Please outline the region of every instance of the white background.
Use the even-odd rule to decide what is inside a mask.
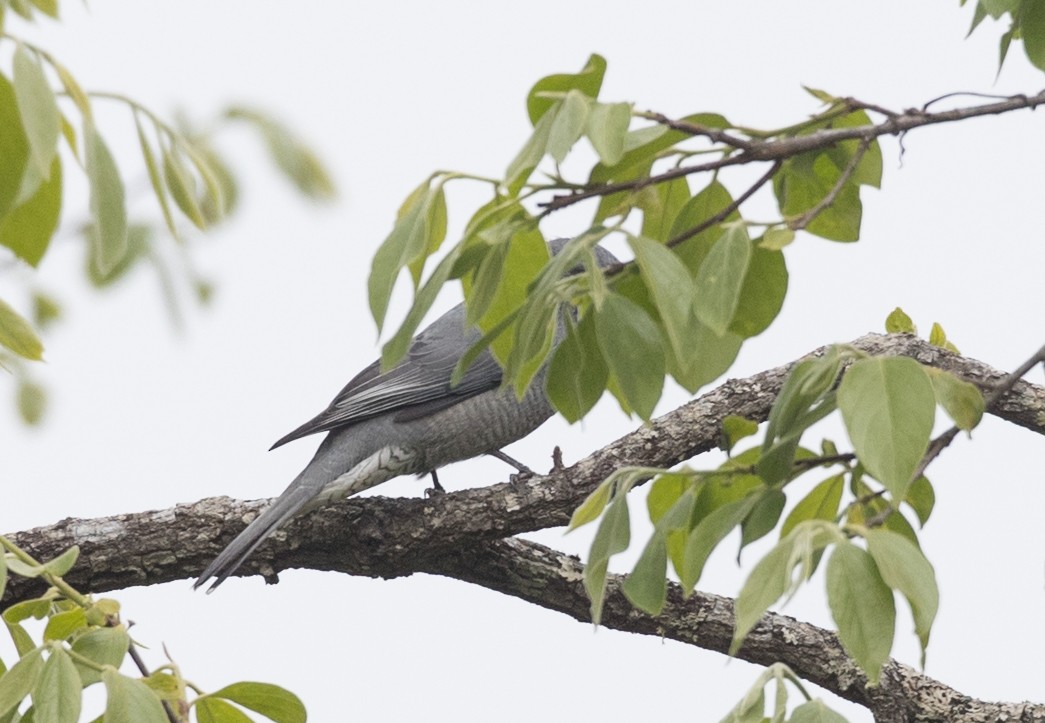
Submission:
[[[298,200],[265,161],[254,137],[230,132],[220,143],[244,171],[244,209],[233,222],[193,245],[198,266],[219,288],[210,309],[189,308],[183,333],[172,331],[152,273],[143,267],[112,294],[95,295],[82,280],[83,251],[72,230],[84,220],[85,194],[73,165],[62,230],[38,277],[64,301],[67,321],[46,338],[46,365],[36,373],[51,389],[51,410],[42,429],[25,429],[7,409],[0,414],[0,530],[20,530],[62,519],[157,509],[213,495],[253,498],[277,495],[315,450],[310,439],[267,454],[271,442],[320,410],[350,376],[376,356],[376,336],[364,302],[369,262],[404,196],[435,168],[499,175],[528,135],[524,94],[541,75],[579,70],[592,51],[610,60],[602,96],[675,115],[716,110],[740,125],[778,128],[817,111],[801,83],[902,110],[951,91],[1035,92],[1045,84],[1015,44],[1007,67],[995,83],[998,27],[987,26],[963,41],[972,12],[952,2],[546,2],[442,3],[113,2],[65,3],[63,24],[27,29],[10,18],[7,27],[52,48],[90,90],[118,90],[167,115],[180,106],[200,116],[233,100],[274,111],[318,148],[341,187],[339,202],[324,208]],[[118,594],[152,665],[160,665],[164,643],[189,678],[208,691],[242,678],[278,682],[304,698],[313,720],[621,720],[675,716],[704,722],[724,716],[759,672],[754,666],[680,644],[600,630],[480,588],[428,576],[388,582],[292,570],[274,587],[255,579],[233,579],[212,596],[192,592],[188,581]],[[1042,189],[1045,152],[1040,113],[1023,112],[911,132],[901,160],[896,139],[884,139],[884,190],[865,190],[862,241],[844,245],[804,236],[786,251],[792,288],[777,324],[747,345],[731,375],[740,376],[783,363],[818,346],[879,330],[888,311],[900,304],[926,332],[938,320],[963,352],[1004,369],[1016,366],[1042,343]],[[937,571],[943,599],[928,656],[927,673],[974,697],[1003,700],[1042,699],[1042,438],[988,418],[970,441],[961,437],[930,470],[940,501],[922,542]],[[556,443],[571,463],[636,426],[605,400],[583,426],[552,421],[509,452],[542,468]],[[126,178],[144,177],[129,116],[120,106],[97,102],[100,120]],[[441,475],[449,489],[503,481],[505,466],[493,459],[456,465]],[[701,589],[734,595],[744,578],[725,549],[709,568]],[[820,577],[784,611],[826,625]],[[917,649],[902,602],[896,656],[917,664]],[[589,537],[552,530],[533,538],[584,554]],[[588,211],[549,218],[546,235],[567,235],[583,225]],[[479,196],[451,195],[451,238]],[[377,490],[384,495],[419,495],[427,483],[403,478]],[[0,293],[16,304],[17,277],[9,268],[0,278]],[[145,193],[131,206],[136,215],[157,215],[153,201]],[[660,405],[666,412],[686,398],[672,387]],[[855,720],[871,720],[865,711],[839,704]],[[448,288],[441,309],[458,300]],[[633,554],[612,565],[624,572]]]

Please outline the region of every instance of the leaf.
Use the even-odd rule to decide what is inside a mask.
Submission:
[[[871,474],[883,483],[897,501],[903,498],[917,468],[928,447],[935,415],[935,397],[932,385],[923,367],[913,359],[901,357],[863,359],[853,363],[843,378],[838,391],[838,405],[857,456]]]
[[[690,200],[690,189],[687,179],[683,177],[644,188],[635,196],[635,205],[642,210],[643,216],[641,232],[642,237],[663,243],[670,239],[673,225],[680,212]]]
[[[32,266],[37,266],[47,250],[58,225],[61,211],[63,184],[61,159],[55,156],[52,162],[51,169],[48,179],[40,184],[29,198],[0,218],[0,244],[10,249],[20,258]]]
[[[845,484],[845,477],[843,473],[828,478],[820,483],[794,507],[785,520],[781,528],[780,537],[785,538],[797,524],[806,520],[818,519],[823,520],[833,520],[837,517],[840,503]]]
[[[30,324],[11,307],[0,298],[0,346],[5,347],[12,352],[27,359],[37,361],[42,359],[43,346]]]
[[[624,144],[631,118],[631,106],[626,103],[593,103],[588,119],[586,133],[590,141],[600,158],[600,162],[607,166],[613,166],[622,159],[624,152]]]
[[[743,226],[738,223],[729,225],[721,237],[717,240],[700,266],[696,280],[695,312],[699,320],[719,336],[724,335],[733,320],[740,298],[743,282],[747,273],[752,253],[751,243]]]
[[[542,115],[533,132],[524,145],[510,163],[505,173],[504,180],[504,186],[512,197],[517,196],[533,171],[544,157],[548,146],[551,129],[556,118],[557,112]]]
[[[50,617],[44,631],[43,637],[45,641],[62,641],[67,639],[82,628],[87,627],[86,616],[83,608],[75,607],[75,608],[54,614]]]
[[[935,504],[935,495],[932,485],[927,478],[921,475],[908,489],[904,500],[913,509],[918,518],[920,525],[924,526],[930,517]]]
[[[22,124],[14,88],[4,75],[0,72],[0,128],[5,129],[0,135],[0,217],[1,219],[18,200],[29,163],[29,143]]]
[[[62,646],[52,646],[46,662],[43,666],[33,691],[33,701],[36,719],[50,723],[77,723],[80,715],[82,692],[79,676],[70,656]]]
[[[726,416],[722,423],[722,429],[725,440],[725,451],[729,452],[735,447],[736,443],[742,439],[756,434],[758,429],[758,423],[737,415],[730,414]]]
[[[783,215],[789,219],[797,218],[822,202],[833,190],[841,176],[845,163],[841,167],[824,151],[811,151],[785,160],[772,182]],[[855,176],[844,184],[831,205],[821,210],[805,228],[810,233],[835,241],[858,241],[862,215],[862,207],[859,196],[857,180]]]
[[[694,284],[686,268],[675,253],[662,244],[639,236],[629,236],[629,242],[646,285],[650,292],[668,339],[676,358],[683,358],[692,351],[692,340],[689,334],[695,296]]]
[[[590,101],[584,94],[577,90],[570,90],[562,101],[555,114],[555,120],[550,129],[547,147],[547,152],[556,163],[562,163],[575,143],[581,138],[587,124],[590,111]]]
[[[20,42],[16,46],[13,61],[13,85],[22,124],[29,144],[30,156],[40,176],[46,181],[53,169],[60,129],[60,114],[54,95],[38,58]]]
[[[780,489],[767,489],[759,498],[754,507],[742,523],[742,533],[740,550],[769,533],[776,525],[781,515],[786,502],[786,496]]]
[[[566,335],[553,354],[548,367],[546,386],[548,397],[554,407],[571,423],[580,420],[591,410],[601,397],[607,383],[609,371],[599,351],[595,334],[594,315],[589,312],[577,325],[567,324]]]
[[[196,711],[196,718],[199,723],[251,723],[252,719],[240,710],[223,699],[210,696],[203,696],[196,699],[193,704]]]
[[[200,205],[197,195],[196,182],[179,151],[173,148],[163,152],[163,167],[165,183],[181,212],[200,230],[205,230],[208,224],[207,219]]]
[[[950,372],[935,368],[927,368],[937,401],[944,409],[959,429],[970,431],[978,425],[985,410],[985,402],[982,394],[976,386],[959,378]]]
[[[611,294],[604,300],[602,308],[595,312],[595,327],[599,344],[612,378],[616,383],[627,407],[633,410],[643,419],[648,421],[662,392],[665,366],[661,337],[649,316],[635,303],[618,294]]]
[[[939,593],[933,568],[919,547],[900,534],[886,529],[868,529],[865,534],[868,549],[885,584],[903,594],[911,607],[916,633],[922,646],[923,659],[939,604]]]
[[[627,549],[630,542],[630,523],[625,490],[618,489],[614,498],[607,508],[593,540],[587,565],[584,570],[584,584],[590,598],[592,619],[595,625],[599,624],[605,592],[605,581],[610,557]]]
[[[794,240],[795,236],[795,232],[791,229],[786,227],[774,227],[766,230],[761,239],[757,244],[759,248],[771,251],[779,251],[791,244]]]
[[[44,665],[41,648],[35,648],[23,655],[0,679],[0,717],[5,716],[17,707],[33,690],[41,676]]]
[[[751,251],[750,261],[743,280],[735,312],[729,327],[730,331],[745,339],[756,336],[766,330],[780,312],[787,292],[789,277],[783,254],[778,251],[771,251],[756,246]]]
[[[837,545],[829,558],[826,573],[829,606],[838,629],[839,638],[847,652],[867,675],[871,685],[877,685],[883,664],[889,659],[895,629],[895,605],[892,592],[883,580],[871,555],[853,544],[846,542]]]
[[[91,121],[84,120],[84,138],[86,171],[90,188],[90,208],[94,231],[94,259],[97,270],[103,274],[110,272],[127,252],[127,218],[123,184],[113,157]]]
[[[885,328],[887,333],[907,333],[916,334],[917,330],[912,319],[898,306],[887,316],[885,323]]]
[[[79,554],[80,550],[78,545],[74,545],[56,557],[46,562],[41,566],[43,571],[58,576],[64,576],[74,566]]]
[[[307,717],[305,707],[297,696],[284,688],[271,684],[255,682],[238,682],[225,687],[211,694],[214,698],[224,698],[263,715],[278,723],[304,723]]]
[[[780,599],[791,585],[791,560],[793,545],[791,538],[785,538],[755,565],[736,599],[735,608],[735,630],[729,653],[732,657],[740,648],[745,637],[761,618],[768,608]]]
[[[74,652],[102,666],[111,666],[117,669],[121,666],[129,648],[130,638],[125,629],[121,627],[99,627],[91,629],[74,640],[71,647]],[[102,676],[97,670],[86,665],[77,664],[77,669],[84,687],[100,681]]]
[[[631,574],[627,576],[621,589],[630,602],[636,607],[651,615],[659,615],[663,607],[666,597],[667,582],[666,578],[667,558],[666,532],[656,531],[646,545]]]
[[[682,359],[673,359],[671,373],[682,386],[692,394],[705,385],[717,379],[731,367],[736,358],[744,340],[729,331],[723,335],[716,335],[710,328],[696,320],[694,315],[694,324],[690,331],[689,350]]]
[[[107,702],[102,723],[167,723],[168,718],[159,700],[144,682],[124,676],[112,668],[107,668],[101,673],[107,692]]]
[[[615,478],[611,476],[598,485],[574,511],[566,532],[574,530],[597,519],[605,508],[610,499],[615,483]]]
[[[1045,7],[1039,2],[1021,2],[1020,19],[1021,37],[1022,37],[1026,54],[1031,63],[1040,70],[1045,70]]]
[[[606,61],[601,55],[592,54],[581,71],[575,74],[559,74],[547,76],[539,80],[530,90],[527,97],[527,109],[531,123],[536,127],[545,115],[557,101],[555,95],[562,94],[575,89],[593,99],[597,97],[601,87],[606,68]]]
[[[714,549],[747,516],[758,501],[758,495],[749,495],[743,498],[719,506],[705,516],[688,534],[685,546],[683,570],[680,575],[681,584],[687,594],[692,591],[699,580],[707,560]]]
[[[175,238],[179,238],[178,230],[174,221],[168,198],[168,193],[155,156],[148,138],[145,133],[139,114],[134,112],[134,118],[140,147],[151,185],[161,209],[163,217],[168,229]]]
[[[820,699],[815,699],[802,704],[795,708],[792,713],[788,723],[848,723],[848,719],[831,709]]]

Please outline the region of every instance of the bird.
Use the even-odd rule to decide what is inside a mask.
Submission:
[[[271,449],[306,436],[327,431],[313,458],[277,499],[256,518],[207,566],[192,586],[195,590],[214,579],[207,592],[212,592],[245,562],[259,545],[293,517],[402,475],[432,475],[436,490],[443,491],[434,471],[448,464],[487,454],[502,459],[526,474],[531,472],[500,449],[530,434],[555,413],[545,393],[543,369],[520,400],[509,386],[502,386],[502,369],[488,348],[481,352],[456,385],[451,383],[452,374],[460,359],[483,335],[477,327],[466,325],[466,311],[463,302],[443,314],[414,337],[402,362],[384,372],[377,360],[353,377],[323,412],[278,440]],[[617,263],[615,256],[600,246],[593,247],[600,268]],[[557,239],[549,243],[552,254],[559,253],[570,239]],[[562,338],[562,323],[555,343]],[[566,273],[579,273],[579,265]]]

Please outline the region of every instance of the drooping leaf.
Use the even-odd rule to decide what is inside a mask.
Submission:
[[[883,580],[871,555],[853,544],[846,542],[837,544],[829,559],[826,572],[829,605],[838,630],[838,635],[845,649],[865,673],[872,685],[877,685],[882,667],[889,657],[895,630],[895,604],[891,590]]]
[[[791,538],[785,538],[755,565],[736,599],[735,608],[735,630],[729,653],[734,656],[741,646],[746,636],[770,606],[782,597],[791,585],[791,561],[793,546]]]
[[[102,627],[94,628],[76,637],[72,644],[72,651],[102,666],[111,666],[118,669],[122,663],[128,651],[130,638],[125,629],[120,627]],[[77,662],[76,666],[84,687],[100,681],[102,675],[94,668]]]
[[[27,359],[37,361],[42,359],[43,347],[41,342],[29,322],[20,315],[0,298],[0,345],[14,353]]]
[[[84,120],[84,138],[86,170],[90,189],[90,208],[94,232],[93,241],[95,246],[93,256],[97,270],[102,274],[108,274],[127,253],[127,217],[123,183],[114,159],[104,141],[91,120]]]
[[[643,211],[643,219],[641,233],[642,237],[663,243],[669,240],[674,223],[679,214],[690,200],[690,190],[688,182],[684,177],[643,188],[635,198],[635,205]]]
[[[593,103],[588,120],[586,133],[603,164],[613,166],[623,158],[625,141],[631,118],[631,106],[626,103],[615,103],[609,104]]]
[[[573,511],[567,531],[571,531],[591,522],[598,518],[611,498],[615,483],[614,477],[610,477],[605,480],[589,494],[587,498]]]
[[[1021,2],[1020,20],[1021,36],[1023,41],[1026,54],[1031,63],[1040,70],[1045,70],[1045,9],[1040,2]]]
[[[772,182],[783,215],[789,219],[797,218],[816,207],[832,193],[842,174],[844,166],[839,167],[826,152],[812,151],[786,160]],[[859,197],[858,182],[851,177],[842,187],[831,204],[823,208],[805,227],[808,232],[835,241],[858,241],[862,215],[862,205]]]
[[[723,434],[725,442],[724,447],[725,451],[730,452],[740,440],[753,435],[757,433],[758,427],[758,423],[740,416],[731,414],[726,417],[722,423]]]
[[[820,483],[796,505],[788,515],[781,528],[780,537],[785,538],[797,524],[806,520],[816,519],[825,520],[832,520],[837,517],[840,503],[845,484],[845,478],[843,474],[832,476]]]
[[[769,533],[776,525],[781,515],[786,502],[786,496],[780,489],[769,489],[762,494],[749,514],[744,520],[741,527],[742,532],[740,550]]]
[[[680,575],[680,580],[684,590],[687,594],[692,591],[699,580],[710,554],[725,537],[741,523],[758,501],[757,495],[750,495],[717,507],[703,518],[689,533],[685,545],[683,570]]]
[[[636,607],[652,615],[659,615],[665,602],[667,583],[666,577],[667,559],[667,534],[662,531],[656,531],[647,543],[630,575],[626,579],[621,589],[630,602]]]
[[[558,113],[556,108],[554,112],[543,114],[527,141],[509,164],[504,177],[504,185],[510,196],[516,197],[542,159],[547,151],[551,131]]]
[[[692,340],[689,336],[693,311],[695,288],[692,278],[676,254],[662,244],[639,236],[632,236],[628,239],[641,273],[650,292],[668,339],[676,358],[684,358],[691,350]]]
[[[42,669],[34,687],[33,698],[36,720],[52,723],[78,723],[81,709],[82,690],[78,674],[70,656],[62,646],[49,647],[50,654]]]
[[[159,204],[166,224],[171,233],[176,238],[180,237],[174,221],[168,198],[168,192],[163,180],[155,154],[147,137],[139,114],[135,112],[134,116],[140,147],[154,194]]]
[[[14,89],[10,81],[0,72],[0,128],[5,129],[0,135],[0,217],[1,219],[18,200],[30,160],[29,141],[23,128]]]
[[[555,119],[549,131],[547,152],[556,163],[562,163],[574,145],[582,136],[587,125],[591,107],[591,101],[580,91],[575,89],[567,92],[555,114]]]
[[[918,518],[920,525],[924,526],[930,517],[935,504],[935,494],[932,485],[926,477],[920,476],[908,489],[904,501],[913,509]]]
[[[595,326],[599,344],[613,380],[617,384],[624,403],[644,420],[649,419],[660,396],[663,386],[665,364],[661,338],[649,317],[638,305],[618,294],[611,294],[604,300],[602,308],[595,312]]]
[[[927,368],[937,400],[960,430],[970,431],[978,425],[985,410],[985,402],[982,394],[976,386],[959,378],[950,372],[935,368]]]
[[[745,339],[756,336],[764,331],[778,315],[782,307],[788,287],[789,276],[783,254],[778,251],[767,250],[756,246],[752,250],[747,270],[741,288],[735,312],[729,327],[730,331]]]
[[[0,218],[0,244],[10,249],[19,257],[32,266],[37,266],[49,247],[50,242],[58,225],[61,211],[63,182],[61,159],[56,155],[52,161],[49,178],[38,186],[32,196]]]
[[[196,181],[178,148],[164,149],[162,163],[165,184],[179,209],[198,229],[205,230],[208,225],[208,220],[202,209],[198,195]]]
[[[103,723],[167,723],[168,719],[158,698],[142,680],[130,678],[111,668],[106,668],[101,675],[107,691],[107,702],[104,714],[102,719]]]
[[[844,376],[838,390],[838,403],[848,433],[858,457],[870,473],[882,482],[897,500],[902,499],[913,479],[914,471],[927,450],[934,420],[935,400],[932,384],[923,367],[913,359],[901,357],[863,359],[854,363]]]
[[[747,273],[752,253],[752,246],[745,228],[739,224],[731,224],[712,247],[699,269],[696,280],[695,312],[699,320],[719,336],[725,334],[732,322],[739,303],[743,283]]]
[[[23,127],[29,144],[30,156],[41,178],[47,180],[53,168],[60,129],[60,115],[54,93],[49,84],[39,60],[25,45],[19,42],[16,47],[13,60],[13,86]]]
[[[584,571],[584,584],[592,603],[591,609],[593,622],[597,625],[600,621],[605,592],[605,581],[610,557],[627,549],[630,542],[630,523],[625,490],[619,490],[607,508],[592,543],[587,564]]]
[[[903,594],[911,608],[915,626],[915,631],[919,638],[924,656],[939,603],[939,593],[933,568],[919,547],[909,541],[906,537],[887,529],[869,529],[865,534],[869,551],[882,578],[887,585]]]
[[[608,369],[598,349],[593,314],[586,314],[577,326],[568,325],[566,336],[556,349],[550,361],[546,381],[546,387],[549,399],[557,410],[571,423],[578,421],[588,413],[601,397],[608,379]]]

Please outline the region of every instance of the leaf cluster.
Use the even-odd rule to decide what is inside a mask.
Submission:
[[[83,690],[101,682],[106,691],[105,711],[92,720],[105,723],[179,723],[193,718],[200,723],[241,723],[252,720],[242,709],[250,710],[278,723],[303,723],[306,719],[305,708],[295,695],[275,685],[253,682],[234,683],[212,693],[205,693],[183,677],[173,661],[152,671],[144,669],[126,625],[120,621],[120,603],[109,598],[95,600],[76,591],[62,577],[75,565],[79,550],[75,546],[54,559],[40,563],[5,538],[0,538],[0,598],[10,575],[43,579],[50,587],[42,596],[11,605],[0,616],[19,657],[9,666],[0,659],[0,723],[76,723],[81,718]],[[34,619],[42,624],[41,640],[35,641],[25,625]],[[131,657],[139,667],[138,675],[120,672]]]

